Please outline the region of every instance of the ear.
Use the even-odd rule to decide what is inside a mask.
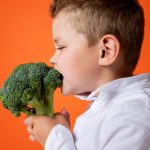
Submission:
[[[120,45],[119,40],[113,35],[110,34],[103,36],[100,41],[99,44],[100,44],[99,57],[99,62],[98,60],[99,65],[101,65],[105,66],[113,64],[117,58],[119,54],[120,50]]]

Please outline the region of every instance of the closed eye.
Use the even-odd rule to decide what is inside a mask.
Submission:
[[[59,47],[61,48],[56,48],[56,50],[61,50],[65,48],[66,47]]]

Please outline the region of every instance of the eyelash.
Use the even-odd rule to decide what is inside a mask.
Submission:
[[[66,47],[59,47],[61,48],[56,48],[56,50],[61,50],[65,48]]]

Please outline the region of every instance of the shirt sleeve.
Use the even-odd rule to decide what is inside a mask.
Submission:
[[[46,141],[45,145],[44,150],[76,150],[73,137],[72,134],[69,129],[59,124],[57,124],[52,130],[49,135]]]
[[[125,109],[120,107],[119,109],[116,109],[109,114],[108,115],[105,120],[101,129],[101,140],[100,138],[101,145],[99,149],[100,150],[149,150],[150,148],[150,113],[143,111],[136,110],[135,108],[131,109]]]

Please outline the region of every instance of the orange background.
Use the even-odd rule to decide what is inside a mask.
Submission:
[[[49,59],[52,55],[54,46],[53,45],[51,33],[51,19],[48,12],[48,8],[51,1],[49,0],[25,0],[27,1],[19,0],[2,0],[0,6],[0,62],[0,88],[4,81],[8,76],[11,72],[13,68],[19,64],[27,62],[35,62],[42,61],[49,64]],[[5,109],[0,105],[0,149],[10,150],[40,150],[44,149],[37,143],[34,143],[29,140],[23,121],[25,119],[25,115],[23,115],[19,118],[14,117],[10,112]],[[58,88],[55,94],[55,111],[60,111],[61,108],[64,107],[70,112],[71,118],[71,128],[73,129],[74,124],[77,116],[84,112],[88,105],[88,102],[82,101],[72,96],[62,96]],[[143,45],[142,49],[142,53],[137,67],[134,73],[139,73],[150,72],[150,63],[149,59],[150,53],[149,49],[150,21],[150,11],[149,7],[150,3],[148,0],[140,0],[141,4],[145,11],[146,24],[145,29],[145,36]]]

